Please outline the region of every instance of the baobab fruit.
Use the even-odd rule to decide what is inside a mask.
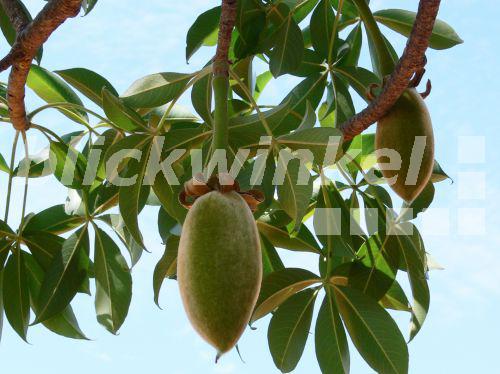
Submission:
[[[188,317],[195,330],[209,343],[217,349],[218,356],[228,351],[236,345],[250,319],[259,294],[262,275],[262,266],[260,242],[256,223],[249,207],[243,198],[235,191],[226,192],[212,191],[196,199],[187,215],[183,227],[179,245],[177,268],[177,274],[181,297]]]
[[[407,202],[412,202],[422,191],[430,180],[434,163],[434,141],[431,117],[424,101],[419,93],[415,89],[411,88],[406,90],[386,116],[378,122],[375,141],[377,160],[380,165],[387,161],[384,149],[395,151],[401,156],[401,166],[399,170],[388,170],[382,167],[381,173],[388,180],[391,187],[399,196]]]

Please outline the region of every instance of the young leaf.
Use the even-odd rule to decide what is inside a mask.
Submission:
[[[88,69],[82,68],[73,68],[70,69],[55,71],[58,75],[88,98],[101,107],[102,107],[102,90],[105,88],[116,97],[118,93],[109,81],[97,73]]]
[[[98,321],[111,333],[116,334],[123,323],[128,313],[132,295],[132,280],[129,268],[118,247],[108,235],[95,225],[95,253],[94,266],[96,285],[96,290],[95,305]]]
[[[350,370],[350,360],[349,349],[345,331],[332,290],[328,286],[325,297],[322,304],[317,318],[315,330],[315,344],[316,356],[322,373],[343,373],[348,374]]]
[[[3,273],[3,278],[4,284],[9,286],[3,288],[3,301],[5,314],[10,324],[19,336],[26,341],[28,327],[30,314],[30,296],[27,275],[23,257],[19,248],[9,257]]]
[[[311,324],[315,298],[318,293],[313,290],[305,290],[289,298],[284,304],[279,307],[277,311],[273,316],[269,325],[268,336],[269,348],[275,364],[283,373],[288,373],[295,369],[302,355],[309,333],[309,329]]]
[[[37,315],[36,322],[42,322],[62,312],[69,304],[80,288],[83,282],[86,277],[89,263],[89,243],[87,227],[85,227],[72,234],[64,243],[61,252],[55,257],[44,278],[36,304]]]
[[[72,103],[83,107],[83,103],[76,93],[60,78],[55,74],[37,65],[32,65],[27,80],[27,85],[41,98],[48,103]],[[80,123],[88,123],[88,117],[85,111],[74,109],[58,109],[69,118]]]
[[[414,12],[400,9],[387,9],[375,12],[374,16],[376,20],[393,30],[405,36],[409,37],[413,27],[416,17],[416,13]],[[445,22],[438,19],[434,25],[433,31],[429,40],[429,45],[431,48],[440,50],[450,48],[459,44],[463,43],[463,41],[458,35],[452,27]]]
[[[149,75],[134,82],[125,92],[121,97],[125,104],[134,108],[152,108],[160,106],[171,101],[179,96],[193,75],[181,73],[166,72]]]
[[[177,236],[170,236],[167,240],[165,248],[165,252],[155,267],[153,275],[153,281],[154,299],[155,303],[159,306],[159,300],[160,290],[164,280],[166,278],[172,277],[176,275],[177,257],[178,247],[180,238]]]
[[[312,285],[323,282],[320,278],[310,271],[298,268],[285,268],[270,274],[263,279],[259,297],[251,319],[251,324],[274,310],[292,295]]]
[[[339,310],[352,340],[361,355],[374,370],[380,373],[390,373],[399,374],[408,372],[408,349],[405,341],[396,323],[387,312],[372,299],[358,290],[339,286],[334,286],[334,292]]]
[[[72,309],[69,304],[64,311],[41,323],[51,331],[59,335],[70,338],[88,340],[81,330]],[[32,308],[36,311],[36,303],[45,274],[43,269],[38,264],[33,257],[26,253],[23,253],[26,269],[28,276],[30,293],[30,297]]]
[[[188,31],[186,41],[186,61],[188,61],[192,56],[204,43],[218,28],[221,11],[221,7],[217,6],[199,15],[198,17]]]
[[[275,41],[276,43],[270,55],[269,68],[274,77],[278,77],[281,75],[288,73],[292,73],[300,67],[302,61],[304,50],[304,43],[301,30],[291,15],[289,15],[278,29]]]

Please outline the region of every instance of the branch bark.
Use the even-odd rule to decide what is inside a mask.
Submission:
[[[440,0],[420,0],[417,16],[414,25],[403,54],[393,72],[387,80],[380,95],[371,102],[368,107],[339,126],[343,133],[345,140],[349,140],[362,132],[386,115],[408,86],[413,75],[423,68],[425,64],[425,53],[428,47],[430,38],[439,9],[440,4]]]
[[[222,0],[221,15],[216,53],[213,64],[213,68],[214,76],[221,76],[228,77],[229,62],[228,61],[228,55],[231,42],[231,36],[235,25],[237,14],[237,0]]]
[[[11,121],[15,129],[19,131],[26,131],[29,127],[29,122],[27,118],[24,100],[25,94],[25,85],[32,61],[36,55],[39,48],[47,41],[50,36],[66,19],[74,17],[78,14],[80,9],[82,0],[52,0],[48,2],[32,22],[28,23],[19,20],[19,9],[13,4],[17,2],[9,0],[1,0],[12,24],[16,27],[18,32],[16,40],[9,53],[0,62],[0,71],[12,66],[8,83],[8,102]]]

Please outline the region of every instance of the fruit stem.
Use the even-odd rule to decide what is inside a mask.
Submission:
[[[360,16],[365,26],[368,36],[373,42],[375,52],[381,75],[383,77],[392,73],[395,66],[395,62],[378,25],[366,1],[367,0],[353,0],[360,14]]]

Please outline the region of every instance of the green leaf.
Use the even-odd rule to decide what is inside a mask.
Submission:
[[[434,163],[433,172],[431,178],[431,182],[433,183],[437,183],[443,181],[447,179],[451,179],[442,168],[440,164],[435,160]]]
[[[432,182],[428,182],[428,183],[419,195],[409,205],[404,203],[400,217],[401,221],[411,220],[417,217],[421,213],[425,211],[432,203],[434,199],[435,193],[435,188]]]
[[[39,231],[55,234],[62,234],[72,230],[78,227],[85,222],[85,217],[74,215],[70,215],[65,212],[65,205],[61,204],[60,205],[56,205],[46,209],[34,215],[28,222],[23,230],[23,234],[27,235]]]
[[[186,61],[188,61],[192,56],[218,28],[221,11],[221,7],[217,6],[199,15],[198,17],[188,31],[186,41]]]
[[[37,65],[32,65],[27,80],[27,85],[41,98],[48,103],[72,103],[83,107],[83,103],[76,93],[60,78],[55,74]],[[58,109],[69,118],[77,122],[88,123],[88,117],[84,110],[69,109]]]
[[[0,343],[1,341],[3,330],[4,316],[4,312],[3,293],[3,285],[4,269],[0,270]]]
[[[39,265],[46,271],[52,263],[54,258],[61,252],[65,239],[49,232],[41,231],[29,233],[24,233],[22,238],[24,243],[28,248]]]
[[[269,348],[275,364],[284,374],[294,370],[300,359],[304,350],[309,333],[309,329],[311,324],[315,298],[318,293],[313,290],[305,290],[289,298],[277,311],[273,316],[269,325],[268,336]]]
[[[379,302],[381,306],[387,309],[410,312],[411,310],[410,304],[403,290],[398,282],[394,281],[391,287],[384,296]]]
[[[81,330],[79,326],[71,306],[68,305],[64,311],[57,315],[41,323],[51,331],[62,336],[75,339],[82,339],[87,340],[87,338]],[[28,254],[23,253],[24,260],[28,276],[30,293],[30,297],[32,308],[36,311],[36,303],[45,274],[43,269],[38,264],[33,257]]]
[[[132,280],[129,268],[118,247],[110,237],[103,231],[94,225],[95,231],[95,253],[94,266],[96,286],[95,306],[98,322],[115,335],[123,323],[128,313],[132,295]]]
[[[298,268],[285,268],[270,274],[264,278],[261,287],[260,294],[253,313],[250,323],[252,323],[268,314],[274,310],[292,295],[306,288],[323,281],[315,274],[307,270]]]
[[[290,160],[287,166],[282,157],[278,157],[278,167],[284,171],[284,181],[276,181],[278,184],[277,191],[280,204],[283,209],[295,222],[295,230],[298,230],[306,213],[313,190],[313,184],[312,179],[308,170],[301,162],[301,160],[295,158]],[[283,154],[282,150],[279,155]]]
[[[351,31],[346,39],[346,43],[349,45],[349,49],[345,56],[341,58],[337,65],[346,66],[357,66],[358,64],[362,46],[363,34],[361,24],[362,23],[358,23]]]
[[[125,92],[121,97],[125,104],[134,108],[152,108],[160,106],[171,101],[179,96],[193,76],[192,74],[167,72],[163,73],[159,73],[146,76],[135,81]]]
[[[193,85],[191,93],[191,99],[193,107],[203,120],[211,127],[213,122],[212,113],[212,74],[208,74],[199,80]]]
[[[276,271],[284,269],[284,265],[275,248],[270,241],[263,236],[260,236],[261,242],[262,255],[263,267],[263,275],[264,277]]]
[[[341,320],[334,296],[330,287],[328,287],[316,321],[315,334],[315,344],[316,356],[322,373],[349,373],[350,369],[350,357],[348,344],[344,327]]]
[[[337,66],[334,68],[334,72],[338,75],[347,80],[350,86],[364,99],[368,101],[367,97],[367,93],[371,84],[381,84],[380,79],[373,73],[366,69],[360,67],[342,66],[343,67]]]
[[[10,172],[10,169],[7,163],[2,155],[0,153],[0,171],[2,171],[8,173]]]
[[[259,43],[266,27],[266,13],[263,5],[259,2],[252,0],[240,0],[238,3],[238,10],[236,22],[236,28],[238,32],[238,36],[235,41],[234,46],[234,51],[235,55],[239,60],[249,56],[255,55],[262,51],[262,43]]]
[[[101,216],[97,218],[110,226],[127,249],[130,254],[132,266],[135,266],[138,262],[143,252],[143,248],[135,241],[127,228],[124,222],[122,217],[118,214],[109,214]]]
[[[321,128],[312,128],[299,130],[286,135],[283,135],[277,138],[278,143],[291,149],[292,150],[310,150],[314,158],[314,163],[320,165],[332,164],[335,163],[337,154],[332,155],[331,160],[325,160],[325,156],[327,153],[327,149],[336,150],[341,150],[342,134],[338,129],[325,127]]]
[[[84,185],[84,179],[87,166],[87,161],[84,155],[74,148],[63,143],[57,142],[50,142],[50,151],[55,157],[56,162],[54,172],[54,176],[65,186],[72,189],[82,189]]]
[[[312,45],[317,53],[325,60],[329,59],[332,38],[337,36],[332,35],[335,16],[330,0],[321,0],[311,16],[310,27]]]
[[[78,291],[87,275],[89,263],[89,241],[87,227],[84,227],[73,234],[64,242],[62,250],[54,259],[46,274],[40,289],[40,293],[36,303],[38,312],[36,322],[41,322],[47,320],[63,311],[69,304]]]
[[[309,76],[292,89],[292,91],[285,97],[280,105],[284,103],[288,103],[288,111],[279,125],[275,127],[273,134],[278,135],[288,133],[292,130],[297,128],[301,123],[306,113],[308,105],[308,101],[312,109],[316,109],[319,104],[324,92],[326,81],[326,74],[314,74]]]
[[[420,237],[416,228],[412,225],[413,235],[405,235],[403,229],[399,226],[394,226],[394,235],[389,235],[389,240],[395,240],[399,245],[402,262],[406,269],[410,283],[413,297],[412,312],[412,318],[410,326],[410,341],[418,334],[426,318],[430,303],[430,295],[426,275],[425,252],[420,249]],[[405,229],[407,229],[408,224],[405,224]]]
[[[399,374],[408,372],[408,349],[404,339],[395,322],[387,312],[372,299],[361,292],[357,290],[339,286],[335,286],[334,291],[340,313],[343,319],[352,340],[361,355],[374,370],[380,373],[394,373]]]
[[[387,9],[375,12],[374,16],[376,20],[393,30],[403,35],[408,37],[411,33],[416,17],[416,13],[414,12],[400,9]],[[429,42],[431,48],[440,50],[450,48],[464,42],[458,35],[452,27],[445,22],[438,19],[435,23]]]
[[[128,131],[133,131],[141,128],[145,128],[145,124],[139,114],[129,107],[120,99],[111,92],[105,88],[102,89],[102,97],[103,109],[108,119],[121,129]]]
[[[10,236],[14,237],[16,236],[14,232],[9,226],[9,225],[4,222],[5,221],[0,220],[0,232],[2,235],[2,240],[4,236]]]
[[[70,69],[54,71],[59,75],[67,82],[95,103],[101,107],[103,106],[102,91],[105,88],[116,97],[118,93],[109,81],[97,73],[88,69],[82,68],[73,68]]]
[[[336,106],[335,111],[335,127],[340,127],[341,124],[349,119],[354,116],[356,112],[354,106],[350,93],[347,86],[339,79],[334,79],[333,83],[335,94],[335,102]]]
[[[3,278],[4,284],[9,286],[3,288],[3,301],[5,314],[10,324],[19,336],[26,341],[27,332],[29,323],[30,311],[30,298],[28,282],[24,261],[19,247],[9,258],[3,272]]]
[[[146,170],[152,145],[152,141],[138,148],[142,151],[142,155],[140,161],[135,160],[135,159],[128,163],[127,170],[128,177],[132,177],[136,176],[134,183],[129,186],[120,186],[119,191],[119,205],[120,213],[132,237],[141,247],[145,248],[138,224],[138,216],[140,212],[140,202]]]
[[[155,267],[153,275],[153,280],[154,300],[156,304],[160,307],[159,302],[159,298],[161,287],[165,278],[175,277],[177,270],[177,256],[180,237],[173,235],[167,239],[164,253]]]
[[[265,71],[257,76],[255,83],[254,94],[254,100],[257,101],[267,85],[271,80],[273,76],[271,72],[269,71]]]
[[[98,0],[83,0],[82,5],[83,8],[85,13],[84,14],[85,16],[89,14],[93,9],[97,3]]]
[[[267,222],[258,220],[257,225],[260,233],[268,239],[274,246],[285,249],[296,251],[300,251],[316,253],[322,253],[320,248],[314,239],[302,234],[307,229],[303,224],[296,235],[291,236],[287,229],[283,227],[277,227]]]
[[[163,173],[157,175],[155,182],[153,186],[153,190],[160,201],[163,207],[171,217],[175,218],[179,222],[183,222],[187,214],[187,209],[180,204],[178,197],[181,190],[183,186],[178,186],[169,184],[163,174]]]
[[[301,30],[291,15],[289,15],[281,25],[278,30],[275,39],[276,43],[270,55],[269,68],[274,77],[278,77],[284,74],[293,72],[299,68],[302,62],[304,47],[304,42]]]

